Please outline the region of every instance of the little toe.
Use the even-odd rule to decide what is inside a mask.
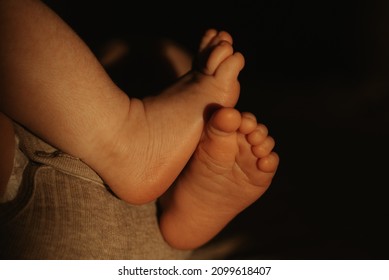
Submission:
[[[257,168],[261,171],[265,173],[267,173],[274,174],[276,171],[278,167],[279,163],[279,157],[277,153],[273,152],[271,152],[268,156],[261,158],[257,161]]]
[[[259,158],[262,158],[268,156],[271,152],[275,146],[275,142],[273,138],[271,136],[267,136],[265,140],[259,145],[252,146],[252,151],[255,156]]]

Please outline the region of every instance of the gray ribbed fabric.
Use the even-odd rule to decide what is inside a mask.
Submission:
[[[160,233],[157,220],[155,203],[139,206],[135,206],[125,203],[110,192],[97,174],[80,160],[59,151],[33,135],[15,123],[15,130],[20,140],[19,147],[30,160],[24,172],[23,179],[17,197],[12,201],[0,205],[0,259],[184,259],[189,257],[190,252],[174,250],[165,243]]]

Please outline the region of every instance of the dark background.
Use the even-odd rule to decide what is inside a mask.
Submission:
[[[143,54],[135,55],[139,64],[127,62],[120,72],[112,72],[112,78],[125,89],[129,81],[136,83],[141,89],[150,86],[148,80],[153,70],[142,66],[138,59],[147,57],[147,42],[157,37],[166,37],[175,40],[194,52],[205,29],[212,27],[229,31],[234,38],[235,49],[242,52],[246,59],[246,68],[240,73],[241,97],[237,107],[242,111],[251,111],[268,127],[277,144],[276,149],[281,159],[279,170],[268,192],[233,221],[209,244],[221,252],[210,257],[232,259],[389,259],[388,232],[387,228],[389,210],[388,154],[389,125],[389,3],[385,1],[310,1],[306,0],[240,1],[221,2],[209,1],[180,2],[161,1],[157,4],[149,2],[107,1],[67,1],[45,1],[65,19],[96,53],[109,40],[120,37],[137,46],[136,42],[143,44]],[[239,247],[226,246],[230,240],[238,240]],[[137,72],[137,81],[124,78]]]

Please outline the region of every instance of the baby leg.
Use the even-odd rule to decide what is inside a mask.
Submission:
[[[233,107],[239,98],[239,83],[237,78],[244,65],[244,59],[241,54],[233,51],[231,35],[223,31],[209,30],[202,39],[194,69],[158,95],[139,100],[131,97],[137,94],[125,93],[114,84],[94,55],[74,31],[41,1],[17,0],[18,1],[0,1],[0,34],[2,42],[0,46],[0,100],[0,109],[3,113],[55,147],[82,160],[95,170],[119,197],[128,202],[136,204],[149,202],[157,198],[172,184],[187,162],[196,147],[204,126],[204,116],[208,109],[216,105]]]

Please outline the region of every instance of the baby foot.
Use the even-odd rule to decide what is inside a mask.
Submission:
[[[207,125],[197,148],[186,168],[178,178],[173,189],[167,193],[165,197],[161,198],[162,214],[160,221],[161,230],[166,240],[171,246],[182,249],[192,249],[202,245],[216,235],[230,221],[239,213],[258,199],[267,190],[270,185],[279,163],[278,155],[273,150],[275,143],[272,137],[268,135],[268,129],[262,124],[258,124],[254,115],[250,113],[240,113],[232,108],[222,108],[215,113]]]
[[[101,176],[117,196],[130,203],[137,204],[146,203],[156,199],[167,190],[182,170],[196,148],[204,126],[204,119],[208,109],[213,106],[224,106],[231,107],[236,105],[239,96],[240,86],[237,78],[244,65],[244,59],[241,54],[233,50],[231,37],[227,32],[212,30],[207,31],[201,41],[197,58],[194,63],[195,67],[171,86],[158,95],[148,97],[142,100],[131,98],[127,118],[123,122],[121,130],[115,133],[111,133],[112,137],[108,143],[114,143],[104,160],[96,159],[96,163],[91,165]]]

